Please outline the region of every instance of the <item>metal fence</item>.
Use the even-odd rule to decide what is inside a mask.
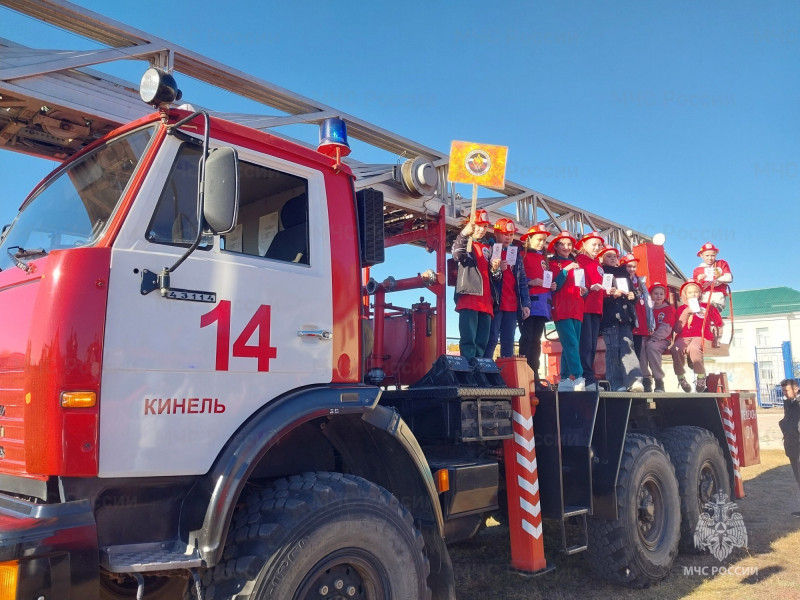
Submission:
[[[785,371],[784,364],[784,352],[781,346],[775,347],[755,347],[755,374],[759,407],[782,407],[784,400],[783,394],[779,384],[784,378]]]

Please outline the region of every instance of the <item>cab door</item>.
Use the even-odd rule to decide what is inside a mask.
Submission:
[[[100,416],[100,476],[200,474],[206,472],[224,443],[251,414],[273,399],[300,386],[330,382],[332,370],[331,334],[333,327],[331,264],[327,208],[323,176],[320,171],[240,148],[240,206],[236,229],[225,236],[209,236],[171,275],[171,293],[165,298],[157,290],[143,294],[142,279],[175,263],[194,240],[197,230],[197,168],[201,151],[196,143],[168,138],[133,205],[113,248],[104,350]]]

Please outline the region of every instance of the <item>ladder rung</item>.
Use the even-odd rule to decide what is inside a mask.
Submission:
[[[587,550],[588,545],[575,545],[567,548],[563,551],[566,555],[570,555],[578,553]]]

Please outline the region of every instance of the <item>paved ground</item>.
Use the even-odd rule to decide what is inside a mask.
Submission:
[[[777,421],[783,418],[783,407],[766,409],[759,408],[757,414],[759,434],[759,445],[761,450],[772,449],[776,449],[783,450],[782,435]]]

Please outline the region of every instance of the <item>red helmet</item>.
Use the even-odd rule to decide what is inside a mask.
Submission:
[[[659,282],[654,282],[648,287],[648,291],[652,294],[653,290],[658,287],[663,288],[666,294],[668,290],[668,289],[666,284]]]
[[[702,286],[695,280],[693,279],[689,279],[681,285],[680,290],[680,294],[682,297],[684,289],[688,286],[693,285],[697,286],[698,288],[702,290]]]
[[[576,243],[576,239],[567,231],[561,231],[549,242],[548,247],[548,252],[553,253],[554,251],[555,245],[559,240],[564,239],[568,239],[574,244]]]
[[[487,227],[492,225],[488,218],[488,214],[486,210],[481,209],[477,209],[474,214],[474,224],[481,226],[485,226]]]
[[[699,258],[704,252],[709,251],[713,251],[718,254],[719,250],[713,243],[709,242],[707,242],[701,247],[697,254]]]
[[[526,242],[529,237],[536,235],[542,234],[549,237],[550,233],[546,226],[540,223],[534,226],[530,227],[528,231],[524,234],[520,238],[522,242]]]
[[[600,239],[601,244],[605,244],[605,241],[598,231],[593,231],[584,235],[575,245],[576,249],[580,249],[583,244],[591,239]]]
[[[620,261],[620,265],[625,265],[636,262],[639,262],[639,259],[635,257],[632,253],[627,253]]]
[[[494,226],[494,230],[503,233],[509,234],[513,234],[517,232],[516,226],[512,219],[508,218],[500,218],[495,222]]]
[[[612,252],[619,256],[619,251],[614,246],[610,245],[605,245],[599,252],[597,257],[598,261],[600,261],[605,253],[610,252]]]

